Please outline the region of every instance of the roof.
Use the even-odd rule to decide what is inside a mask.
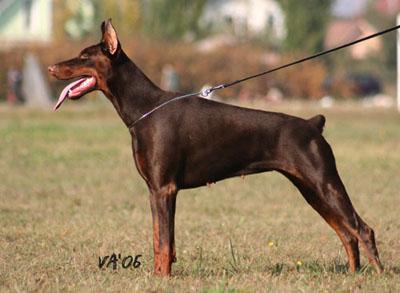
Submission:
[[[329,24],[327,30],[325,38],[324,45],[326,49],[330,49],[356,40],[369,35],[376,33],[377,31],[373,26],[363,19],[356,20],[336,20]],[[366,41],[350,48],[351,54],[353,58],[360,59],[366,58],[369,54],[375,52],[379,51],[382,45],[382,41],[380,37],[378,37]]]
[[[389,15],[393,15],[397,14],[400,10],[400,0],[378,0],[376,3],[376,8],[379,12],[384,13]]]
[[[363,19],[357,20],[338,20],[331,22],[328,26],[325,39],[324,44],[326,48],[332,48],[341,45],[345,43],[350,42],[370,34],[376,33],[377,31],[373,26]]]

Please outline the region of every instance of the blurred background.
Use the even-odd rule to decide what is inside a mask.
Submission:
[[[152,80],[163,88],[187,93],[200,90],[205,85],[214,85],[244,77],[354,40],[395,25],[400,8],[400,0],[118,0],[0,0],[0,292],[84,292],[88,291],[179,292],[400,292],[400,224],[399,209],[400,163],[400,116],[396,109],[396,31],[314,60],[216,92],[212,98],[269,111],[278,111],[306,118],[322,113],[327,119],[324,136],[333,148],[339,172],[357,211],[376,232],[380,253],[386,272],[382,275],[375,274],[364,257],[362,270],[356,274],[347,273],[346,256],[339,240],[317,214],[312,211],[293,185],[278,173],[225,180],[206,188],[180,191],[176,219],[176,233],[178,257],[171,280],[156,280],[151,277],[153,258],[151,216],[147,185],[137,172],[132,159],[131,138],[112,106],[98,91],[77,101],[67,101],[56,114],[51,110],[66,81],[58,81],[46,74],[49,65],[77,56],[82,49],[100,41],[100,23],[111,16],[125,52]],[[98,259],[113,252],[129,255],[143,254],[141,269],[98,270]]]
[[[78,54],[84,47],[99,41],[101,20],[111,17],[117,30],[124,50],[144,71],[150,78],[165,89],[187,92],[198,90],[206,85],[213,85],[229,81],[274,67],[286,62],[346,43],[394,25],[400,8],[400,0],[314,0],[302,1],[280,0],[121,0],[117,2],[104,0],[0,0],[0,102],[7,101],[11,104],[49,105],[65,83],[49,78],[46,72],[47,66]],[[280,103],[285,100],[313,100],[326,107],[341,101],[359,101],[369,106],[394,107],[396,88],[396,33],[391,33],[318,59],[218,92],[218,99],[259,100],[274,103]]]

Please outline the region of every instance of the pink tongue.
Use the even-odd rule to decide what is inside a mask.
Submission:
[[[53,109],[55,112],[67,98],[69,94],[69,91],[76,85],[82,83],[86,79],[88,78],[82,78],[70,84],[64,88],[60,95],[57,103]]]

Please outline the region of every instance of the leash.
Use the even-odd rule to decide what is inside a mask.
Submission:
[[[128,126],[129,129],[136,125],[140,121],[144,119],[150,115],[154,112],[172,102],[182,99],[195,96],[200,96],[204,98],[208,97],[212,92],[230,87],[239,83],[265,75],[306,61],[334,52],[367,40],[396,30],[400,28],[400,25],[398,25],[387,29],[356,40],[339,46],[328,50],[322,51],[313,55],[279,66],[275,68],[256,74],[249,76],[233,81],[210,87],[204,89],[198,92],[191,93],[176,97],[165,102],[157,106],[148,112],[144,114],[139,118]]]

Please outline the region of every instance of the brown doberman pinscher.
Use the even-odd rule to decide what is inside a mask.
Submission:
[[[335,160],[330,146],[322,135],[325,119],[321,114],[307,120],[283,114],[243,108],[197,97],[192,97],[171,102],[140,121],[138,119],[159,105],[180,95],[161,90],[129,59],[122,49],[111,20],[102,23],[102,39],[100,43],[86,48],[76,58],[48,67],[49,72],[58,79],[66,80],[79,78],[62,91],[55,110],[68,98],[77,99],[94,90],[101,90],[112,103],[131,134],[134,161],[139,172],[149,187],[153,225],[154,271],[155,275],[170,276],[172,263],[176,261],[174,238],[174,221],[177,190],[203,186],[226,178],[275,170],[287,177],[299,190],[306,200],[336,232],[344,245],[348,258],[350,270],[354,272],[360,267],[359,242],[364,249],[370,262],[379,273],[383,271],[376,246],[374,232],[360,217],[355,210],[337,171]]]

